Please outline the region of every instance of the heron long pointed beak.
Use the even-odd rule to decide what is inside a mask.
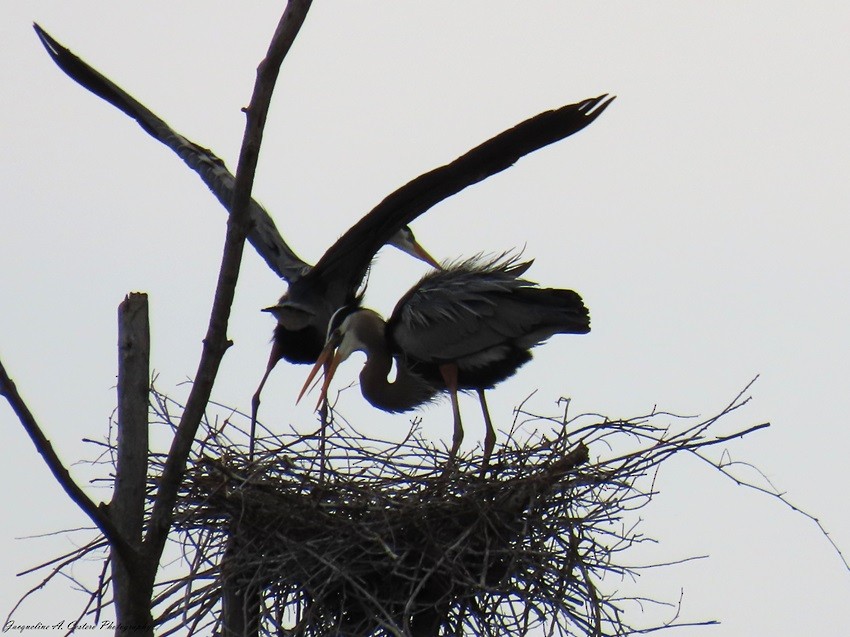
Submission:
[[[416,240],[412,240],[412,248],[417,256],[423,261],[427,263],[433,267],[438,270],[442,270],[443,268],[440,263],[435,260]]]
[[[319,409],[323,402],[327,403],[327,394],[332,379],[342,359],[342,358],[338,350],[334,355],[330,363],[325,365],[324,381],[320,393],[315,409]]]
[[[320,354],[315,364],[307,378],[297,398],[296,405],[308,390],[312,390],[311,383],[318,373],[319,369],[323,367],[323,372],[324,380],[316,406],[317,410],[326,399],[328,390],[331,381],[341,360],[339,353],[335,350],[337,346],[333,343],[329,343]],[[318,384],[318,378],[315,384]]]
[[[322,351],[310,372],[296,400],[297,405],[308,390],[311,383],[316,376],[320,368],[325,365],[327,361],[334,352],[335,348],[333,344],[328,344]],[[325,367],[325,374],[327,374],[327,367]]]

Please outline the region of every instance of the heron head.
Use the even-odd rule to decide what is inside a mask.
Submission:
[[[387,243],[393,246],[415,258],[423,261],[438,270],[443,270],[442,266],[419,244],[409,226],[404,226],[393,235]]]
[[[302,329],[313,323],[315,319],[316,313],[314,309],[306,305],[292,302],[284,295],[277,304],[262,309],[263,312],[267,312],[273,315],[280,325],[283,325],[285,328],[293,331]]]
[[[300,392],[296,402],[301,400],[321,367],[324,371],[324,379],[317,406],[326,400],[328,388],[339,365],[357,351],[369,352],[369,340],[377,334],[383,336],[383,319],[375,312],[369,309],[346,306],[336,311],[330,321],[325,345]]]

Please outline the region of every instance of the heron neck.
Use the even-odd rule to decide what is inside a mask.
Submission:
[[[389,383],[388,378],[392,365],[392,358],[386,345],[385,338],[380,338],[370,344],[367,360],[360,374],[361,393],[374,407],[391,412],[400,412],[407,411],[431,399],[437,391],[420,377],[411,373],[403,363],[397,362],[396,379]]]

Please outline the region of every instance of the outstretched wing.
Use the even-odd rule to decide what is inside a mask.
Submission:
[[[525,155],[574,134],[590,124],[604,111],[614,98],[603,95],[539,114],[490,139],[448,164],[437,168],[414,179],[391,194],[344,234],[336,243],[327,250],[311,272],[309,278],[321,278],[328,288],[356,289],[376,252],[400,229],[441,201],[472,185],[508,168]]]
[[[196,172],[229,213],[235,184],[235,176],[228,171],[223,161],[211,151],[187,139],[175,131],[165,122],[146,107],[106,77],[94,69],[58,42],[38,25],[34,24],[35,31],[53,61],[70,77],[78,83],[136,120],[147,133],[170,148],[191,168]],[[252,198],[249,212],[252,222],[252,227],[248,234],[248,240],[273,271],[291,283],[302,276],[311,268],[284,241],[267,211]]]

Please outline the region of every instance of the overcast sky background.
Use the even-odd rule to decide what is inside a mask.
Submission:
[[[513,407],[537,389],[527,407],[540,414],[557,414],[557,397],[571,396],[573,409],[629,418],[657,407],[684,414],[715,414],[756,374],[752,404],[718,429],[727,433],[768,419],[773,427],[728,446],[733,458],[754,463],[798,506],[819,517],[840,546],[850,553],[848,470],[850,206],[850,6],[843,2],[434,2],[316,2],[282,72],[268,122],[254,191],[298,254],[312,263],[352,223],[398,186],[537,112],[608,92],[619,97],[589,128],[435,207],[413,225],[418,238],[438,259],[524,246],[534,281],[579,290],[591,311],[593,332],[585,337],[557,337],[535,351],[535,360],[489,396],[496,425],[508,427]],[[68,464],[95,453],[81,438],[103,438],[115,401],[116,307],[128,291],[150,294],[154,365],[160,389],[180,399],[189,391],[179,383],[195,373],[220,258],[226,214],[194,173],[126,116],[72,82],[48,59],[30,26],[33,20],[191,139],[213,149],[234,169],[255,74],[283,3],[155,2],[124,4],[37,1],[3,4],[0,67],[0,210],[0,356],[58,452]],[[671,634],[726,637],[846,634],[850,576],[815,525],[771,499],[736,486],[691,457],[664,465],[653,503],[641,512],[643,532],[660,542],[633,554],[636,564],[707,554],[711,558],[644,574],[636,591],[675,602],[684,590],[683,620],[721,619],[718,627],[681,629]],[[71,546],[63,538],[16,539],[89,523],[61,492],[8,407],[2,403],[2,481],[5,486],[0,554],[0,615],[37,581],[14,574]],[[258,310],[274,302],[285,288],[252,250],[247,248],[229,332],[236,345],[227,354],[213,395],[217,401],[246,409],[268,356],[272,319]],[[313,428],[309,406],[292,407],[308,368],[280,366],[267,386],[263,410],[267,425]],[[426,267],[385,249],[374,270],[366,303],[386,315]],[[33,599],[14,616],[21,623],[69,619],[80,602],[62,581]],[[339,405],[348,418],[402,432],[408,418],[379,415],[352,389]],[[450,407],[445,401],[423,411],[425,433],[436,441],[450,437]],[[470,448],[484,437],[474,398],[461,403]],[[339,387],[359,373],[359,357],[341,370]],[[633,614],[636,625],[664,616]]]

